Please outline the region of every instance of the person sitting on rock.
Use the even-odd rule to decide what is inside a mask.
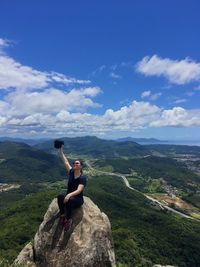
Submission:
[[[83,195],[83,191],[87,181],[85,176],[83,176],[83,170],[82,172],[83,165],[82,161],[76,159],[73,163],[73,168],[70,164],[68,160],[65,156],[61,147],[59,150],[60,155],[68,172],[69,175],[67,193],[65,194],[60,194],[57,196],[58,204],[60,212],[60,219],[59,223],[64,226],[65,231],[69,230],[72,224],[72,213],[73,209],[80,207],[84,202]]]

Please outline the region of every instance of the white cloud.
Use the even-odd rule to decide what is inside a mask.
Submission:
[[[187,101],[186,99],[178,99],[173,102],[176,104],[178,104],[183,103]]]
[[[9,105],[7,102],[0,100],[0,114],[3,114],[3,112],[7,112],[8,111],[10,106]]]
[[[68,77],[63,74],[61,74],[56,72],[52,72],[49,76],[50,76],[51,80],[55,81],[59,83],[62,83],[66,85],[73,84],[88,84],[92,82],[89,80],[80,80],[70,77]]]
[[[152,94],[150,90],[149,90],[142,92],[141,97],[142,98],[148,98],[150,100],[156,100],[163,94],[160,92],[153,94]]]
[[[20,116],[26,116],[34,113],[38,113],[49,114],[59,112],[60,110],[73,111],[83,111],[89,107],[99,107],[100,105],[92,100],[95,96],[102,92],[99,87],[87,87],[89,88],[77,89],[72,89],[71,91],[67,92],[52,88],[41,91],[32,91],[20,90],[9,93],[5,98],[4,101],[0,101],[0,108],[1,114],[7,114],[11,116],[15,115]]]
[[[179,107],[175,107],[170,110],[163,110],[161,114],[159,119],[151,122],[150,125],[152,127],[159,127],[168,126],[179,127],[183,127],[200,126],[200,110],[188,110],[188,111],[183,108]]]
[[[141,97],[142,98],[143,98],[147,97],[151,95],[151,91],[149,90],[142,92]]]
[[[133,101],[130,105],[124,106],[118,110],[107,109],[103,115],[96,115],[84,112],[76,112],[68,110],[66,107],[56,111],[47,113],[41,111],[30,114],[6,114],[1,115],[0,120],[1,127],[0,130],[0,134],[10,134],[14,133],[21,134],[33,133],[39,136],[54,136],[59,134],[64,135],[83,135],[87,134],[100,135],[107,133],[125,131],[134,132],[148,127],[152,127],[156,128],[161,127],[185,127],[200,126],[200,110],[189,110],[179,107],[175,107],[171,109],[165,110],[155,105],[153,105],[147,102],[143,102]]]
[[[11,88],[22,89],[41,89],[51,85],[52,83],[65,84],[63,85],[76,84],[87,84],[91,82],[88,80],[80,80],[70,77],[64,75],[56,72],[42,72],[34,69],[28,66],[25,66],[17,62],[13,59],[9,57],[4,55],[0,55],[0,89],[7,89]]]
[[[8,45],[9,47],[10,42],[8,40],[0,38],[0,53],[2,51],[3,53],[3,48],[7,47]]]
[[[43,88],[47,86],[49,81],[48,75],[39,71],[35,70],[30,67],[22,65],[11,58],[10,58],[6,56],[2,55],[0,57],[0,89],[17,88]]]
[[[100,88],[101,87],[87,87],[87,88],[76,90],[78,89],[74,90],[74,91],[80,93],[78,94],[86,95],[90,97],[94,97],[98,95],[99,93],[103,93],[102,92]],[[71,91],[72,93],[73,91],[73,90]]]
[[[101,66],[97,68],[97,69],[93,71],[91,75],[94,76],[100,74],[106,67],[106,65],[101,65]]]
[[[6,118],[1,116],[0,117],[0,126],[3,126],[6,122]]]
[[[0,47],[2,47],[6,46],[6,41],[4,39],[0,38]]]
[[[164,126],[185,127],[200,125],[200,110],[188,110],[178,107],[172,109],[166,110],[148,102],[142,101],[141,102],[135,101],[125,105],[116,111],[108,109],[101,115],[89,114],[87,109],[100,107],[100,104],[95,102],[94,98],[102,92],[100,88],[96,86],[89,86],[90,81],[73,78],[57,72],[47,72],[35,70],[31,67],[22,65],[4,53],[0,53],[0,88],[6,91],[0,101],[0,134],[4,135],[8,134],[37,136],[74,135],[82,135],[86,134],[101,135],[109,132],[118,131],[134,131],[149,127],[160,127]],[[161,94],[160,92],[153,94],[150,90],[142,92],[141,97],[150,100],[156,100]],[[67,86],[74,84],[79,87],[68,90],[61,90],[59,86]],[[0,50],[9,45],[7,40],[0,39]],[[98,68],[100,72],[104,70],[105,64]],[[80,85],[88,86],[81,89]],[[115,67],[113,65],[113,72]]]
[[[196,62],[188,58],[186,58],[182,60],[174,60],[167,58],[162,58],[155,55],[151,57],[147,56],[137,63],[136,68],[137,71],[147,76],[163,76],[168,79],[171,83],[182,85],[193,81],[199,81],[200,79],[200,63],[196,63]]]
[[[116,128],[120,129],[120,127],[124,130],[131,130],[139,128],[144,127],[148,124],[148,122],[153,120],[157,118],[160,108],[147,102],[141,102],[133,101],[129,106],[125,106],[120,109],[116,111],[111,110],[113,109],[108,109],[103,116],[106,121],[106,123],[112,127],[116,125],[119,126]]]
[[[150,100],[156,100],[163,94],[160,92],[153,94],[150,96]]]
[[[48,132],[56,133],[59,127],[66,129],[70,128],[71,116],[74,120],[73,123],[77,122],[75,126],[77,130],[81,128],[77,121],[80,122],[78,117],[85,118],[91,115],[83,115],[87,108],[95,108],[100,107],[100,104],[93,101],[93,98],[102,92],[100,88],[93,86],[81,88],[80,85],[87,85],[91,82],[88,80],[81,80],[56,72],[47,72],[35,70],[31,67],[23,65],[5,54],[3,49],[10,44],[7,40],[0,39],[0,48],[4,52],[0,53],[0,89],[4,89],[6,91],[0,101],[0,130],[1,134],[11,133],[27,133],[32,134]],[[67,86],[70,84],[78,85],[79,88],[70,89],[63,91],[63,85]],[[63,122],[58,127],[58,123]],[[58,89],[62,85],[62,89]]]
[[[114,78],[115,79],[120,79],[123,78],[119,75],[113,72],[110,72],[110,77]]]
[[[99,135],[114,130],[120,131],[127,130],[133,131],[140,128],[144,127],[153,118],[157,118],[158,107],[150,105],[149,103],[132,101],[131,105],[122,107],[119,111],[114,111],[110,109],[106,111],[103,115],[95,115],[87,113],[75,112],[70,112],[64,109],[62,109],[55,113],[47,113],[38,112],[33,114],[25,115],[22,114],[18,115],[14,114],[7,119],[7,123],[5,128],[1,128],[2,131],[6,129],[7,132],[12,131],[14,129],[18,130],[18,133],[23,132],[35,131],[41,134],[46,131],[50,134],[57,134],[57,132],[61,132],[69,135],[69,131],[74,134],[95,134]]]
[[[49,72],[39,71],[29,66],[23,65],[7,55],[3,49],[10,44],[8,40],[0,39],[0,89],[8,89],[12,88],[17,89],[42,89],[51,86],[51,84],[62,84],[66,85],[73,84],[87,84],[92,81],[86,80],[81,80],[71,77],[69,77],[63,74],[55,72]]]

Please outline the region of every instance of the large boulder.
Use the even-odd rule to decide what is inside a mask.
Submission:
[[[34,267],[111,267],[115,266],[115,258],[111,230],[111,226],[108,218],[88,197],[84,197],[84,203],[82,207],[74,210],[73,217],[73,223],[71,229],[66,233],[58,223],[59,219],[59,212],[57,203],[57,199],[54,199],[50,205],[38,230],[34,238],[33,244],[28,244],[20,253],[14,263],[15,265],[20,265]]]

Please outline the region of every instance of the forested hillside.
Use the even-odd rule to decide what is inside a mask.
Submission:
[[[39,182],[57,180],[65,177],[66,172],[60,160],[54,155],[49,154],[43,151],[22,143],[4,142],[0,142],[0,183],[22,183]]]
[[[198,207],[199,196],[198,192],[194,193],[197,189],[193,186],[199,183],[199,176],[188,169],[186,165],[175,160],[170,157],[158,157],[147,154],[138,156],[131,152],[131,146],[126,142],[112,150],[112,145],[103,146],[99,158],[98,155],[101,141],[94,139],[94,143],[88,144],[79,139],[73,139],[74,145],[65,144],[66,153],[71,148],[71,154],[75,155],[81,145],[78,141],[82,142],[85,160],[91,162],[95,170],[102,170],[106,173],[96,175],[86,168],[84,170],[88,177],[88,182],[85,192],[108,216],[111,222],[118,267],[150,267],[154,264],[159,263],[164,265],[169,264],[185,267],[197,267],[200,261],[200,225],[199,221],[186,219],[155,207],[142,193],[151,179],[158,180],[162,177],[165,181],[183,191],[185,200]],[[20,184],[20,188],[0,192],[0,261],[3,260],[2,266],[8,266],[27,242],[32,239],[50,202],[58,193],[66,190],[66,172],[61,161],[57,156],[22,143],[2,142],[0,146],[0,182],[15,183]],[[126,177],[137,179],[137,183],[145,181],[144,185],[137,186],[141,193],[130,190],[126,187],[120,177],[113,176],[112,172],[131,175]],[[133,149],[137,148],[142,154],[147,152],[141,145],[134,145]],[[115,152],[124,151],[119,158]],[[94,153],[95,157],[91,157],[89,153]],[[100,142],[98,147],[95,142]],[[111,159],[107,155],[112,155]],[[105,148],[105,154],[102,153]]]
[[[188,184],[196,182],[200,183],[200,177],[191,171],[186,168],[185,164],[176,161],[170,158],[162,157],[150,156],[145,158],[133,159],[120,159],[122,158],[114,159],[99,160],[95,163],[100,167],[111,166],[114,172],[118,172],[126,174],[130,174],[133,170],[144,177],[149,177],[155,179],[163,178],[170,184],[177,187],[182,188],[189,188],[193,186]]]
[[[66,138],[67,137],[61,139],[65,142],[64,149],[68,155],[69,154],[84,155],[103,158],[113,158],[124,156],[134,157],[147,155],[149,152],[149,150],[143,146],[131,141],[121,142],[110,140],[106,140],[98,138],[94,136],[84,136],[86,137]],[[51,140],[34,146],[37,148],[50,152],[54,151],[53,144],[53,140]]]
[[[89,197],[107,214],[111,222],[117,261],[118,265],[129,267],[135,266],[140,267],[144,266],[149,267],[156,263],[177,265],[181,267],[197,267],[200,260],[199,245],[200,247],[200,226],[199,222],[190,221],[166,212],[155,210],[143,196],[126,188],[122,181],[118,178],[109,176],[97,176],[89,180],[85,193]],[[31,195],[19,201],[10,203],[9,207],[0,211],[0,239],[1,257],[8,259],[12,261],[23,246],[27,242],[33,237],[36,230],[42,220],[44,213],[52,199],[61,191],[59,190],[46,190]]]
[[[152,145],[145,145],[146,148],[153,152],[154,151],[160,152],[161,153],[165,155],[172,156],[176,155],[177,154],[191,154],[200,155],[200,146],[196,146],[180,145],[173,145],[159,144],[156,144]]]

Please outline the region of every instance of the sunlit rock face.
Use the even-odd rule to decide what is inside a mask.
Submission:
[[[73,267],[111,267],[115,266],[115,258],[111,230],[111,226],[108,218],[88,197],[84,197],[84,203],[82,207],[74,210],[73,217],[73,223],[70,230],[66,232],[64,231],[62,226],[59,225],[59,212],[57,203],[57,199],[54,199],[50,205],[38,230],[34,238],[33,244],[29,243],[20,253],[14,263],[15,265],[24,264],[25,266],[36,267],[62,267],[66,266]]]

